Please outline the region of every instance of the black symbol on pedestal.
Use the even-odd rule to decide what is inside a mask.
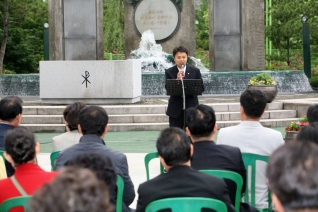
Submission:
[[[88,71],[85,71],[85,76],[82,75],[83,79],[84,77],[84,82],[83,80],[82,85],[85,81],[86,83],[86,89],[87,87],[87,82],[91,84],[89,80],[87,79],[91,76],[90,75]]]

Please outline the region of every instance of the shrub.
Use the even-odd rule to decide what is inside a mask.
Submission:
[[[310,85],[313,87],[318,87],[318,76],[312,76],[309,80]]]

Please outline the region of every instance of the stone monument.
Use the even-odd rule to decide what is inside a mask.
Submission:
[[[264,33],[264,0],[210,0],[210,69],[213,71],[229,71],[252,70],[264,70],[265,68]]]
[[[182,45],[186,47],[189,51],[189,55],[194,56],[196,51],[195,36],[195,15],[194,0],[125,0],[125,46],[126,44],[125,54],[126,58],[130,58],[130,53],[134,50],[139,48],[139,44],[143,31],[152,30],[155,35],[156,42],[161,44],[165,52],[172,53],[173,48]]]
[[[49,18],[50,60],[103,60],[104,55],[103,38],[103,0],[49,0]]]

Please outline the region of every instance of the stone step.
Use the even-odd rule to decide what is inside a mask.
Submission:
[[[109,132],[120,131],[157,131],[161,130],[169,126],[168,122],[162,122],[158,123],[125,123],[109,124]],[[20,124],[28,128],[33,132],[58,132],[60,133],[65,132],[65,125],[63,124]],[[283,119],[262,119],[261,122],[264,126],[273,127],[284,127],[292,121],[296,121],[299,119],[297,118],[287,118]],[[233,126],[238,124],[241,122],[238,120],[236,121],[217,121],[218,127],[219,129],[224,127]]]
[[[109,115],[109,124],[116,123],[153,123],[168,122],[168,117],[164,114],[128,114],[124,115]],[[64,124],[64,119],[62,115],[23,115],[21,123],[24,124]],[[261,119],[295,118],[297,114],[296,110],[269,110],[271,111],[265,111]],[[216,120],[221,121],[240,120],[240,112],[216,112]]]
[[[105,105],[102,106],[106,110],[109,115],[126,114],[165,114],[166,109],[168,105]],[[26,115],[62,115],[64,110],[66,106],[23,106],[23,114]],[[236,112],[240,110],[240,103],[213,103],[206,105],[212,106],[215,112]],[[274,102],[269,104],[267,110],[279,110],[283,109],[283,102]]]

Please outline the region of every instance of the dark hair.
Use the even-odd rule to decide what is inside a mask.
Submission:
[[[307,118],[309,123],[314,123],[314,121],[317,125],[318,123],[318,105],[316,104],[311,106],[310,106],[307,111]]]
[[[216,120],[216,118],[214,110],[210,106],[204,105],[200,104],[202,105],[198,105],[195,107],[189,108],[186,112],[186,120],[187,126],[191,133],[194,138],[206,137],[211,135],[215,126]]]
[[[111,161],[107,156],[100,154],[90,152],[92,153],[85,153],[77,156],[66,163],[65,166],[73,166],[77,167],[86,168],[92,171],[96,174],[97,178],[105,182],[108,186],[110,192],[111,200],[115,203],[116,186],[116,182],[117,176],[115,170]]]
[[[258,90],[246,90],[241,94],[240,99],[240,103],[243,108],[246,115],[251,118],[260,118],[262,115],[266,107],[267,101],[267,99],[265,95],[262,91]]]
[[[5,150],[12,158],[16,167],[24,163],[26,163],[34,159],[36,154],[35,149],[36,144],[34,134],[27,129],[27,128],[20,126],[7,131],[6,132],[4,138],[4,146]]]
[[[187,135],[186,134],[182,129],[174,127],[170,127],[172,128],[167,128],[161,131],[161,132],[157,140],[156,145],[158,152],[158,153],[164,160],[166,164],[170,166],[174,166],[182,164],[190,160],[191,155],[190,154],[190,150],[191,142]]]
[[[85,104],[80,102],[77,102],[73,104],[67,106],[63,112],[63,114],[64,118],[67,123],[67,125],[70,130],[70,131],[77,130],[78,128],[78,117],[81,110],[86,106]]]
[[[73,212],[84,211],[105,212],[109,212],[113,211],[113,205],[109,201],[109,195],[107,187],[105,183],[97,179],[97,178],[89,169],[70,167],[62,169],[52,183],[46,184],[34,194],[29,206],[29,212]]]
[[[315,124],[312,124],[302,127],[296,138],[297,141],[303,142],[310,141],[315,143],[318,144],[318,126],[314,125]]]
[[[90,134],[101,136],[104,132],[106,126],[108,122],[108,116],[106,112],[103,108],[96,106],[90,106],[83,109],[82,109],[79,115],[79,123],[81,127],[83,135]]]
[[[17,115],[22,114],[22,105],[23,101],[18,97],[16,96],[8,96],[1,99],[0,104],[0,119],[4,121],[9,121],[9,122],[15,119]]]
[[[185,47],[181,46],[177,47],[176,46],[173,50],[173,57],[175,57],[175,55],[179,52],[183,52],[187,54],[188,56],[188,51]]]
[[[282,204],[285,209],[291,209],[318,208],[318,146],[311,142],[289,142],[275,151],[270,158],[267,170],[267,175],[269,182],[269,186],[273,193],[275,194]]]

